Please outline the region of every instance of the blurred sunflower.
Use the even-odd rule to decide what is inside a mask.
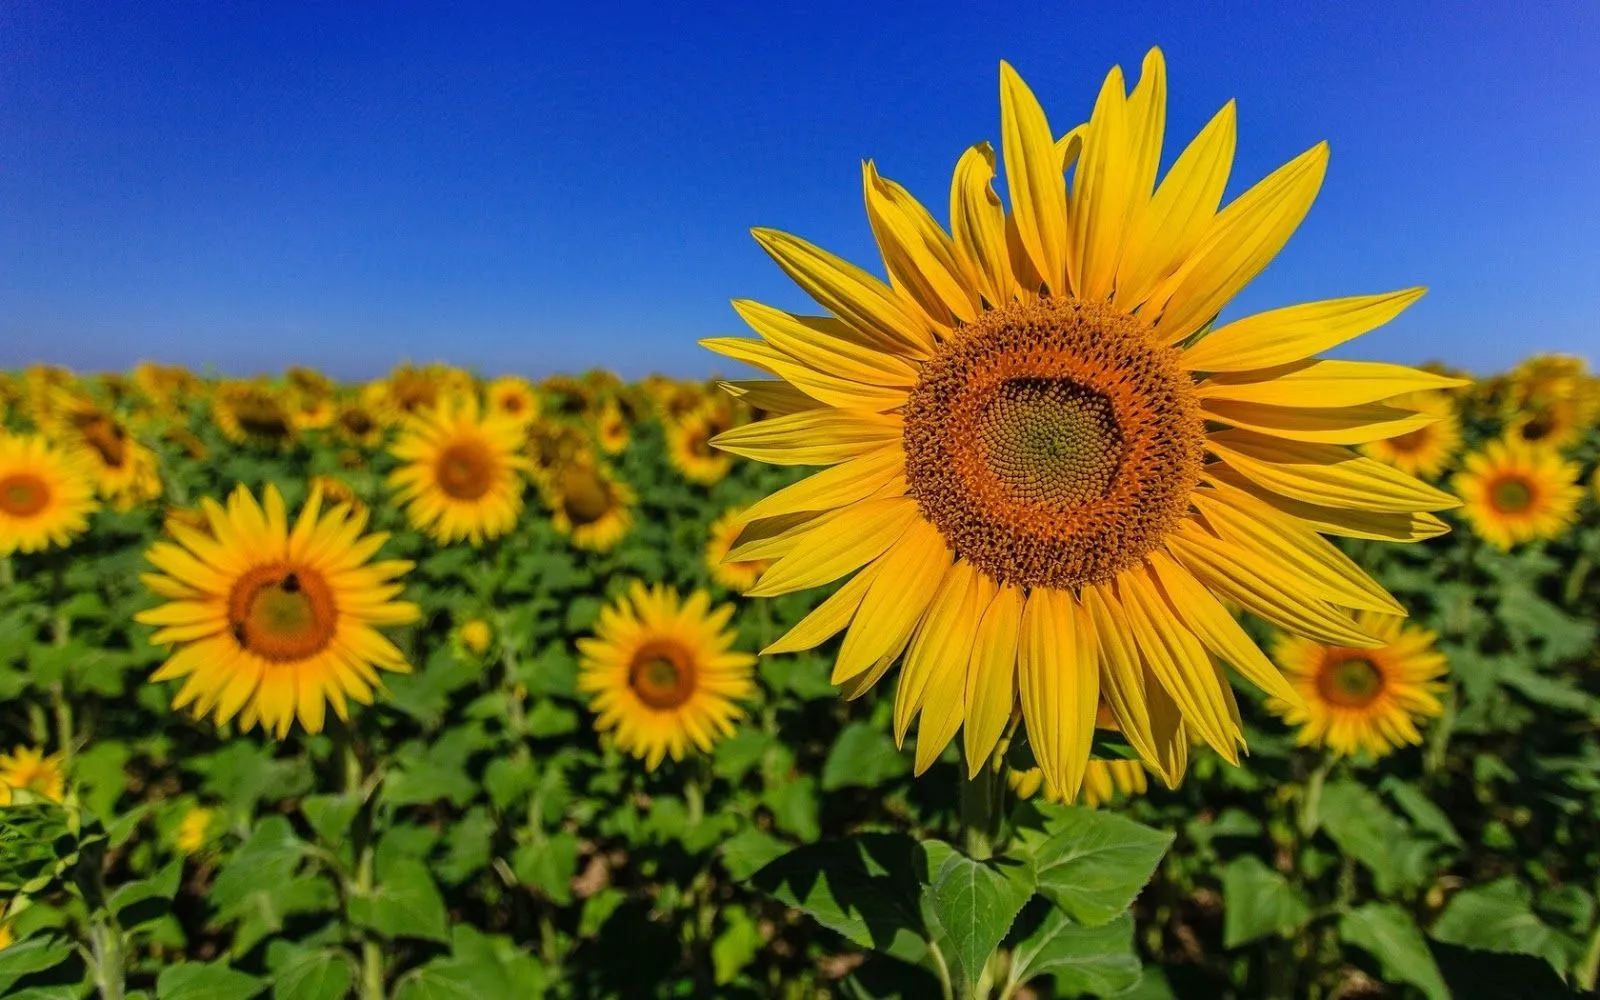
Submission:
[[[576,549],[599,552],[610,551],[632,528],[635,494],[610,469],[597,461],[575,461],[559,466],[540,487],[546,503],[551,511],[551,523],[557,532],[567,537]]]
[[[1583,359],[1571,356],[1543,355],[1526,359],[1507,378],[1505,400],[1507,436],[1531,445],[1540,445],[1559,450],[1574,444],[1595,422],[1600,413],[1600,381],[1591,376]]]
[[[506,375],[498,378],[489,383],[485,390],[486,405],[489,412],[524,425],[538,417],[540,405],[538,395],[532,384],[522,377]]]
[[[1076,803],[1089,808],[1096,808],[1118,798],[1144,794],[1148,788],[1147,771],[1140,762],[1128,760],[1110,760],[1092,759],[1087,765]],[[1008,786],[1021,798],[1030,799],[1043,790],[1046,801],[1059,802],[1044,782],[1043,773],[1038,767],[1023,770],[1007,769]]]
[[[413,415],[389,451],[404,464],[390,475],[389,484],[397,490],[412,525],[446,544],[463,538],[475,546],[512,530],[523,507],[524,473],[531,465],[518,453],[524,434],[519,424],[502,416],[481,415],[476,401],[471,396],[445,400],[436,408]]]
[[[254,444],[284,449],[294,442],[296,434],[293,418],[279,393],[268,385],[243,382],[225,382],[215,387],[211,400],[211,413],[216,426],[227,439],[236,444]]]
[[[557,374],[548,377],[540,383],[539,392],[544,404],[543,411],[552,416],[568,418],[582,417],[588,412],[596,397],[595,389],[579,379],[566,375]]]
[[[728,561],[727,556],[737,541],[744,524],[741,509],[729,509],[717,518],[709,528],[705,557],[706,565],[714,581],[723,587],[741,594],[755,585],[760,576],[771,564],[765,560],[739,561]]]
[[[1573,523],[1582,490],[1579,481],[1582,468],[1576,463],[1563,460],[1553,448],[1528,445],[1514,438],[1488,442],[1483,449],[1467,456],[1452,483],[1464,502],[1462,512],[1477,535],[1503,551],[1523,542],[1559,537]]]
[[[197,806],[187,809],[174,832],[174,844],[180,852],[186,855],[192,855],[201,851],[210,840],[210,831],[216,815],[212,810]]]
[[[299,392],[292,395],[289,402],[289,411],[291,420],[296,430],[301,432],[324,429],[332,426],[338,414],[338,409],[331,395],[316,395],[305,392]]]
[[[625,450],[630,437],[628,424],[618,403],[613,399],[605,402],[601,407],[596,419],[595,438],[600,450],[609,455],[615,455]]]
[[[1273,645],[1273,656],[1302,698],[1294,704],[1271,697],[1266,705],[1290,725],[1299,725],[1298,744],[1325,746],[1335,754],[1348,757],[1363,748],[1376,758],[1404,745],[1421,743],[1418,721],[1439,716],[1443,709],[1438,697],[1444,688],[1438,679],[1446,672],[1446,659],[1434,649],[1436,634],[1391,616],[1363,612],[1356,618],[1366,632],[1382,642],[1382,646],[1361,648],[1327,645],[1301,636],[1281,635]]]
[[[12,435],[0,430],[0,557],[19,551],[27,553],[65,545],[88,527],[88,516],[98,507],[85,456],[80,452],[62,452],[37,435]]]
[[[182,450],[187,457],[196,461],[202,461],[207,457],[209,450],[201,439],[186,427],[175,425],[170,425],[163,428],[161,434],[162,439],[175,445]]]
[[[667,755],[680,761],[691,745],[708,752],[718,738],[730,735],[743,710],[735,703],[753,694],[752,668],[757,657],[731,649],[736,636],[727,626],[734,610],[732,604],[711,609],[708,593],[696,590],[685,602],[670,588],[635,583],[629,593],[602,611],[593,637],[578,640],[581,657],[578,690],[590,695],[598,731],[613,733],[618,747],[643,761],[653,771]]]
[[[135,366],[132,376],[134,384],[150,402],[164,408],[173,407],[200,391],[201,381],[181,366],[159,364],[151,362],[141,362]]]
[[[715,485],[727,476],[732,466],[732,455],[714,448],[712,443],[715,438],[732,427],[732,411],[726,404],[703,408],[666,427],[666,448],[669,461],[685,479],[697,484],[707,486]]]
[[[1418,391],[1387,401],[1388,405],[1433,415],[1437,421],[1393,438],[1377,440],[1362,446],[1362,451],[1367,455],[1417,477],[1432,480],[1442,472],[1461,446],[1461,427],[1455,403],[1447,393],[1439,391]]]
[[[384,424],[368,407],[358,400],[348,400],[337,407],[334,417],[333,427],[340,437],[352,444],[366,448],[374,447],[381,442],[384,432]]]
[[[377,628],[407,624],[420,618],[415,604],[396,600],[402,589],[397,581],[413,564],[400,560],[370,561],[389,535],[381,532],[363,535],[367,518],[340,505],[324,510],[322,493],[314,489],[292,527],[280,492],[269,483],[262,504],[242,485],[222,505],[209,498],[201,501],[211,532],[172,525],[178,543],[156,542],[146,557],[160,572],[141,576],[151,592],[167,602],[135,615],[137,621],[158,627],[151,641],[176,647],[170,658],[150,677],[151,683],[186,677],[172,708],[189,708],[197,719],[212,713],[220,726],[237,716],[244,732],[259,724],[282,739],[297,717],[306,731],[321,732],[328,703],[340,719],[348,718],[347,699],[370,705],[375,687],[381,686],[378,671],[410,672],[404,656]]]
[[[1131,95],[1118,68],[1108,74],[1089,121],[1060,135],[1012,67],[1001,64],[1001,132],[1011,213],[993,192],[994,150],[980,143],[960,157],[951,186],[952,236],[905,190],[863,164],[866,205],[890,283],[789,234],[757,229],[756,240],[832,316],[797,316],[749,301],[734,304],[763,340],[711,339],[707,347],[783,378],[816,405],[724,432],[715,443],[731,453],[776,464],[834,466],[757,503],[734,559],[776,559],[750,595],[776,597],[860,572],[767,652],[809,649],[848,626],[832,679],[859,692],[904,655],[893,716],[898,740],[921,713],[914,767],[923,772],[964,725],[969,772],[983,767],[1018,703],[1044,778],[1063,800],[1078,795],[1102,697],[1128,741],[1169,785],[1179,779],[1191,732],[1235,763],[1243,736],[1221,658],[1269,693],[1298,696],[1217,600],[1218,593],[1279,626],[1329,642],[1375,644],[1349,617],[1348,609],[1401,610],[1390,595],[1318,533],[1412,541],[1447,530],[1430,512],[1457,505],[1452,497],[1349,448],[1416,430],[1436,418],[1380,404],[1400,393],[1458,385],[1461,381],[1387,364],[1313,360],[1314,355],[1387,322],[1423,294],[1421,289],[1304,304],[1246,317],[1211,330],[1218,312],[1277,254],[1309,209],[1325,174],[1327,145],[1313,147],[1219,210],[1234,152],[1234,105],[1225,105],[1156,185],[1166,104],[1164,60],[1152,49]]]
[[[9,803],[15,791],[27,791],[54,802],[62,802],[65,795],[65,776],[59,755],[45,755],[41,750],[18,746],[10,756],[0,753],[0,805]]]
[[[80,453],[99,494],[113,509],[124,512],[160,497],[163,489],[159,469],[159,461],[154,451],[139,441],[115,414],[98,406],[87,397],[79,397],[61,406],[53,430],[58,444]]]
[[[536,482],[545,483],[556,470],[570,463],[587,460],[592,461],[587,440],[580,429],[567,423],[538,419],[527,425],[523,452],[529,461],[532,474]]]
[[[420,366],[407,363],[398,366],[385,378],[369,384],[362,390],[362,402],[383,423],[396,424],[439,407],[447,402],[459,402],[474,394],[473,381],[468,373],[447,365],[435,364]]]
[[[490,647],[494,638],[492,626],[483,618],[473,618],[461,623],[456,632],[456,637],[462,648],[476,656],[483,656]]]
[[[320,490],[326,504],[333,506],[342,505],[348,507],[351,513],[367,516],[368,510],[367,506],[355,489],[348,482],[335,476],[323,474],[311,477],[307,485],[312,489]]]

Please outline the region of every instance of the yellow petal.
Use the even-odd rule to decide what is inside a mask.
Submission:
[[[1075,297],[1096,302],[1108,297],[1120,255],[1131,197],[1127,105],[1123,76],[1120,67],[1114,67],[1105,78],[1094,107],[1074,176],[1070,205],[1071,240],[1067,265],[1069,283]]]
[[[887,350],[899,351],[913,358],[928,358],[933,351],[935,340],[924,319],[914,316],[893,290],[862,269],[799,238],[770,229],[754,229],[753,234],[758,242],[790,277],[827,310],[862,333],[871,337]]]
[[[1128,743],[1166,778],[1166,759],[1158,750],[1152,729],[1145,687],[1144,671],[1132,642],[1129,627],[1121,607],[1115,596],[1101,586],[1087,586],[1081,592],[1081,606],[1092,626],[1097,643],[1097,656],[1100,669],[1099,684],[1102,700],[1106,703]]]
[[[715,352],[751,365],[784,379],[806,394],[827,405],[852,410],[881,412],[902,406],[907,395],[906,390],[856,382],[809,367],[763,341],[749,338],[702,338],[700,345]]]
[[[774,347],[814,370],[859,383],[908,389],[916,384],[919,372],[915,366],[897,355],[880,350],[841,321],[826,317],[799,316],[750,300],[733,300],[732,305],[741,318]]]
[[[1427,289],[1418,287],[1394,292],[1305,303],[1252,315],[1223,326],[1202,338],[1183,353],[1181,364],[1190,371],[1235,372],[1270,368],[1302,360],[1357,337],[1388,322],[1423,295]]]
[[[1099,669],[1093,635],[1071,595],[1047,588],[1034,588],[1028,597],[1021,619],[1017,666],[1019,695],[1030,746],[1049,786],[1066,802],[1075,799],[1090,755],[1100,697]]]
[[[987,143],[980,143],[969,148],[959,159],[952,178],[950,211],[952,239],[971,282],[976,285],[985,300],[997,307],[1011,301],[1014,284],[1006,241],[1005,213],[1003,204],[993,188],[993,180],[996,174],[994,149]]]
[[[837,511],[800,511],[747,520],[724,559],[725,562],[744,562],[779,558],[793,551],[808,533],[838,513]]]
[[[1241,490],[1320,533],[1384,541],[1413,542],[1439,536],[1449,531],[1449,526],[1434,515],[1424,512],[1395,512],[1354,510],[1323,506],[1285,496],[1257,484],[1225,465],[1214,463],[1206,467],[1204,477],[1207,481]]]
[[[1128,211],[1124,224],[1123,240],[1138,225],[1139,219],[1151,200],[1160,163],[1164,134],[1167,103],[1167,83],[1164,56],[1159,48],[1151,48],[1143,60],[1139,82],[1128,97],[1126,108],[1127,137],[1129,145],[1125,168],[1128,188]]]
[[[905,456],[903,448],[896,444],[871,451],[821,471],[767,496],[748,509],[742,517],[748,521],[800,512],[830,510],[865,499],[904,472]]]
[[[936,528],[917,517],[884,555],[875,578],[866,593],[841,647],[831,681],[837,685],[863,671],[894,649],[901,648],[917,626],[950,566],[952,558]]]
[[[996,584],[966,563],[956,563],[947,577],[947,589],[954,591],[953,599],[942,601],[936,596],[908,650],[895,705],[896,738],[901,741],[912,714],[920,709],[921,714],[914,760],[914,774],[921,775],[938,758],[963,723],[968,667],[979,618],[994,595]]]
[[[1398,365],[1370,362],[1328,360],[1302,361],[1271,368],[1240,373],[1216,373],[1195,387],[1196,396],[1204,400],[1217,400],[1285,406],[1348,407],[1385,400],[1410,392],[1446,389],[1467,385],[1469,381]]]
[[[780,380],[753,379],[749,380],[721,380],[717,382],[719,388],[744,402],[756,410],[772,415],[783,415],[821,408],[826,404],[802,392],[786,381]]]
[[[1371,403],[1346,407],[1294,407],[1211,399],[1202,401],[1202,409],[1209,418],[1221,423],[1287,440],[1329,444],[1354,445],[1398,437],[1438,422],[1439,416]]]
[[[1018,238],[1038,274],[1053,292],[1064,292],[1067,229],[1065,184],[1048,119],[1033,93],[1009,64],[1001,61],[1002,154]]]
[[[881,567],[881,562],[875,562],[866,566],[781,637],[761,651],[763,655],[775,655],[801,651],[813,648],[835,635],[850,623],[869,587]]]
[[[821,525],[805,538],[805,543],[781,558],[770,567],[747,595],[753,597],[777,596],[830,582],[856,569],[880,555],[914,524],[921,524],[915,501],[907,497],[863,502]]]
[[[1144,302],[1154,286],[1168,277],[1193,252],[1215,216],[1230,173],[1236,138],[1235,104],[1230,100],[1181,154],[1126,237],[1113,302],[1119,309],[1130,310]]]
[[[1251,188],[1219,213],[1196,249],[1166,284],[1172,289],[1169,297],[1159,288],[1150,301],[1161,306],[1156,334],[1170,345],[1183,340],[1213,318],[1278,253],[1308,211],[1326,174],[1327,143],[1319,143]]]
[[[981,309],[977,289],[971,285],[957,260],[954,244],[925,208],[901,186],[878,175],[871,161],[863,163],[863,179],[867,215],[894,287],[918,305],[931,323],[948,331],[957,321],[973,323]]]
[[[710,443],[719,449],[754,460],[779,465],[831,465],[899,441],[904,430],[901,416],[869,412],[827,409],[772,418],[733,428],[714,437]]]
[[[1360,456],[1340,446],[1285,441],[1239,429],[1209,434],[1208,448],[1237,472],[1261,486],[1294,499],[1317,505],[1381,512],[1442,510],[1459,506],[1460,500],[1389,466]]]
[[[1021,588],[1010,585],[1000,586],[982,617],[976,632],[966,680],[964,746],[970,779],[976,776],[992,754],[1016,704],[1017,649],[1024,598]]]

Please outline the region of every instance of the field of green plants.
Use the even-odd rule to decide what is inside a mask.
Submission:
[[[912,777],[915,736],[896,746],[891,682],[848,700],[829,679],[839,638],[808,651],[761,656],[730,732],[651,767],[596,725],[595,695],[579,686],[582,649],[637,582],[730,605],[731,649],[755,656],[823,601],[832,588],[750,600],[720,572],[715,523],[808,472],[722,458],[705,441],[751,416],[713,386],[588,376],[527,387],[440,368],[406,368],[371,386],[337,386],[308,371],[250,383],[220,383],[150,366],[128,376],[81,376],[43,368],[0,380],[0,431],[96,447],[104,466],[141,465],[121,480],[102,470],[86,531],[0,559],[0,997],[180,1000],[457,1000],[506,997],[940,997],[981,988],[998,997],[1562,998],[1594,989],[1600,964],[1600,511],[1592,484],[1600,433],[1571,395],[1593,390],[1586,374],[1543,388],[1525,371],[1475,385],[1450,399],[1459,440],[1433,481],[1448,490],[1464,457],[1507,434],[1535,439],[1550,421],[1581,414],[1572,439],[1546,446],[1580,497],[1572,520],[1545,536],[1497,546],[1459,509],[1441,514],[1451,532],[1413,545],[1338,540],[1431,633],[1447,664],[1437,717],[1419,719],[1422,741],[1379,758],[1306,746],[1252,686],[1237,685],[1249,750],[1236,768],[1198,744],[1177,789],[1151,777],[1090,806],[1021,798],[1029,747],[1015,740],[995,772],[969,783],[957,740],[925,774]],[[420,614],[385,631],[412,670],[381,674],[371,703],[282,733],[171,707],[185,682],[151,678],[172,653],[137,616],[164,602],[146,580],[153,545],[202,530],[201,499],[225,500],[240,483],[258,497],[273,483],[293,516],[313,493],[346,499],[388,537],[376,558],[415,563],[396,581]],[[454,393],[521,417],[515,523],[496,538],[444,541],[416,527],[396,497],[394,442],[408,421]],[[1120,757],[1118,733],[1099,732],[1097,755]],[[1272,652],[1272,629],[1246,615],[1245,628]]]

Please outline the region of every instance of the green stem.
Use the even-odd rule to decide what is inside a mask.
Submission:
[[[1574,978],[1577,986],[1586,992],[1594,990],[1600,977],[1600,926],[1597,926],[1591,937],[1584,955],[1574,973]]]
[[[57,738],[63,771],[69,773],[73,759],[75,738],[72,709],[62,680],[51,683],[50,693]],[[70,638],[70,621],[64,614],[57,614],[52,623],[52,642],[57,647],[66,647]],[[58,575],[58,602],[61,588]]]
[[[1592,568],[1592,563],[1587,555],[1580,555],[1570,571],[1565,583],[1563,596],[1565,605],[1570,606],[1574,604],[1581,593],[1583,585],[1589,572]]]
[[[1302,838],[1309,839],[1316,831],[1320,825],[1320,801],[1326,779],[1334,764],[1334,757],[1326,754],[1310,777],[1302,800],[1298,821],[1298,829]]]
[[[123,946],[121,931],[97,917],[90,926],[90,945],[92,957],[92,975],[102,1000],[123,1000],[125,990]]]
[[[0,557],[0,587],[4,587],[8,589],[15,584],[15,573],[11,556],[5,555]]]
[[[371,800],[364,785],[365,779],[364,768],[355,744],[354,735],[348,723],[336,722],[330,730],[343,771],[345,794],[359,796],[361,803],[352,825],[352,846],[356,864],[353,880],[346,875],[345,896],[347,906],[350,899],[370,897],[375,887],[374,870],[375,854],[372,838]],[[385,1000],[383,957],[380,944],[371,930],[364,928],[360,931],[361,958],[360,1000]]]
[[[972,780],[961,779],[959,790],[960,847],[974,860],[985,860],[993,855],[998,844],[1004,786],[998,770],[986,764]]]
[[[934,968],[940,982],[942,1000],[954,1000],[955,992],[948,964],[937,944],[930,943],[930,954],[934,961]]]

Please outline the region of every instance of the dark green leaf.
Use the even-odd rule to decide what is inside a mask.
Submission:
[[[1310,917],[1310,906],[1301,890],[1293,886],[1279,873],[1269,868],[1255,855],[1243,855],[1231,862],[1223,873],[1224,922],[1223,947],[1232,948],[1273,934],[1288,935],[1302,927]]]
[[[985,862],[972,860],[943,842],[924,841],[929,877],[928,902],[951,947],[947,951],[967,985],[967,993],[973,992],[991,954],[1008,932],[1018,913],[1034,891],[1032,872],[1027,864],[1007,857]]]
[[[882,727],[863,722],[856,722],[848,725],[842,730],[832,746],[823,768],[821,787],[825,792],[847,787],[873,787],[909,772],[912,767],[905,754],[899,751],[890,735]]]
[[[1346,913],[1340,920],[1339,931],[1343,941],[1361,948],[1373,955],[1379,962],[1385,981],[1394,984],[1406,983],[1415,986],[1430,1000],[1450,1000],[1450,993],[1421,933],[1409,913],[1394,904],[1373,902]]]
[[[1120,816],[1084,808],[1066,806],[1041,809],[1047,819],[1043,830],[1025,830],[1019,837],[1018,856],[1028,862],[1034,870],[1038,891],[1080,924],[1091,926],[1105,923],[1125,911],[1150,878],[1173,839],[1173,835],[1146,827]]]
[[[1013,952],[1012,980],[1020,985],[1049,974],[1055,979],[1055,996],[1083,994],[1111,996],[1133,987],[1141,978],[1141,964],[1133,942],[1133,920],[1127,914],[1095,927],[1086,927],[1073,923],[1063,912],[1051,907],[1036,930],[1016,946]]]
[[[220,963],[212,964],[181,962],[163,969],[157,979],[157,997],[161,1000],[248,1000],[262,992],[266,985],[265,981],[236,970]]]

